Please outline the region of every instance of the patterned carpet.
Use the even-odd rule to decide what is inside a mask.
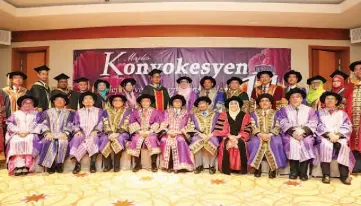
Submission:
[[[0,205],[47,205],[52,206],[81,205],[88,206],[99,205],[120,206],[151,205],[156,206],[169,205],[186,206],[215,205],[219,206],[240,205],[273,205],[277,206],[292,205],[361,205],[361,176],[353,176],[352,186],[345,186],[337,179],[333,179],[330,185],[322,184],[319,178],[310,180],[306,182],[289,181],[287,177],[281,177],[271,180],[266,176],[257,179],[250,175],[235,175],[227,176],[222,174],[210,175],[206,171],[199,175],[191,173],[183,174],[177,174],[162,172],[154,173],[144,170],[137,173],[127,171],[103,173],[99,172],[95,174],[81,173],[76,176],[70,173],[50,175],[46,173],[36,174],[24,177],[9,177],[6,170],[0,170]]]

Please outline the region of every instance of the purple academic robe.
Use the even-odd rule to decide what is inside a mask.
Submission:
[[[41,122],[43,129],[43,137],[40,142],[42,147],[38,164],[48,168],[50,168],[54,162],[58,164],[63,163],[66,158],[68,154],[68,143],[69,139],[64,140],[59,138],[61,134],[66,134],[69,138],[72,133],[72,124],[74,113],[66,109],[62,109],[58,111],[54,108],[52,108],[47,110],[42,113],[42,118]],[[51,141],[44,138],[49,133],[54,135],[54,139]]]
[[[170,158],[172,155],[173,165],[173,170],[180,170],[184,169],[189,171],[193,170],[194,164],[193,155],[190,150],[186,141],[185,133],[185,129],[187,125],[189,115],[186,109],[181,109],[177,115],[174,108],[170,108],[164,112],[164,116],[163,120],[161,124],[160,130],[164,130],[167,132],[178,132],[182,134],[177,134],[174,138],[170,136],[166,133],[166,134],[162,136],[160,144],[162,155],[163,163],[162,167],[168,169],[169,169]]]
[[[42,126],[37,123],[41,117],[37,111],[33,111],[28,113],[18,110],[11,115],[7,120],[6,147],[6,159],[8,166],[9,174],[12,175],[16,167],[28,167],[30,172],[34,172],[35,168],[33,162],[35,158],[39,153],[41,146],[39,143],[39,139],[38,135],[42,132]],[[31,133],[24,137],[19,137],[18,132],[26,131]]]
[[[157,134],[156,134],[159,130],[160,123],[162,119],[162,113],[159,111],[151,107],[147,111],[143,111],[141,108],[133,111],[130,117],[129,126],[129,132],[132,136],[132,139],[127,151],[127,153],[135,157],[139,157],[142,146],[147,149],[151,151],[151,155],[158,154],[160,153],[160,145]],[[152,131],[146,138],[142,138],[139,133],[141,131]],[[144,146],[143,144],[144,141]]]
[[[203,115],[202,112],[198,111],[190,115],[190,118],[188,122],[187,129],[187,133],[193,133],[194,135],[191,139],[190,149],[193,154],[197,153],[199,151],[203,148],[207,151],[212,155],[217,155],[217,149],[219,145],[219,141],[217,137],[215,136],[211,137],[208,141],[204,141],[200,135],[197,135],[200,133],[207,134],[207,135],[213,132],[219,116],[219,113],[209,109],[206,116]]]
[[[103,130],[103,110],[95,107],[93,107],[89,109],[86,108],[82,108],[76,111],[74,118],[73,125],[73,130],[74,134],[80,131],[83,134],[79,136],[75,135],[72,139],[69,144],[70,150],[70,156],[76,158],[79,162],[86,153],[88,153],[90,157],[98,153],[99,149],[99,145],[100,141],[99,140]],[[98,132],[95,136],[93,132]]]
[[[352,131],[352,125],[350,120],[347,114],[342,110],[335,110],[332,114],[326,109],[324,108],[317,111],[319,123],[316,132],[317,138],[320,143],[318,146],[320,157],[320,162],[331,163],[332,159],[336,159],[338,163],[346,166],[350,168],[350,171],[352,171],[355,161],[351,150],[348,145],[349,141]],[[330,133],[340,135],[340,138],[337,142],[340,147],[338,153],[333,149],[336,143],[332,143],[327,135]]]
[[[301,104],[297,110],[293,106],[289,105],[280,109],[279,113],[280,127],[283,140],[284,148],[287,156],[289,160],[297,160],[303,162],[315,158],[315,151],[314,144],[315,140],[313,136],[316,130],[318,122],[317,116],[314,109],[305,105]],[[303,139],[299,141],[292,137],[293,132],[296,128],[300,128],[304,130],[306,135]]]
[[[113,107],[109,107],[104,113],[103,121],[104,129],[104,133],[101,137],[99,150],[106,158],[113,152],[116,154],[126,149],[126,144],[130,137],[128,130],[129,121],[130,115],[132,110],[124,108],[118,111],[116,111]],[[113,134],[118,134],[114,140],[109,140],[109,136]]]
[[[248,164],[252,167],[258,169],[262,161],[264,156],[265,156],[268,163],[272,171],[280,168],[284,168],[287,163],[287,158],[283,146],[282,142],[282,138],[280,134],[279,122],[277,114],[274,110],[271,109],[266,112],[266,116],[264,116],[264,110],[256,109],[256,112],[251,113],[252,135],[253,135],[247,143],[249,155]],[[257,134],[259,133],[272,134],[270,141],[264,142]]]

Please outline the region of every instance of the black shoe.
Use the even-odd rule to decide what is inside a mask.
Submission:
[[[300,165],[300,180],[303,181],[307,181],[308,179],[307,171],[309,166],[309,162],[310,162],[308,159],[307,161],[301,162]]]
[[[157,172],[158,170],[156,160],[157,162],[157,155],[152,155],[151,158],[152,164],[151,162],[152,167],[151,170],[153,172]]]
[[[262,173],[262,164],[260,164],[258,169],[255,169],[255,171],[254,176],[258,178],[259,177],[261,177]]]
[[[96,164],[97,154],[93,154],[95,155],[91,156],[90,167],[90,173],[96,173],[97,169],[96,171]]]
[[[216,171],[215,167],[210,167],[209,170],[210,175],[211,174],[215,174],[216,172]]]
[[[203,170],[203,165],[198,167],[197,167],[194,172],[196,174],[198,174],[202,172]]]
[[[54,165],[49,168],[47,168],[47,172],[50,174],[51,174],[55,173],[55,169],[56,170]]]
[[[122,153],[123,152],[120,152],[114,155],[114,172],[119,172],[120,170],[120,161]]]
[[[300,176],[300,180],[303,181],[307,181],[308,180],[308,176],[306,175],[304,176]]]
[[[326,175],[324,175],[322,179],[322,182],[325,184],[330,184],[331,180],[330,181],[330,176]]]
[[[21,175],[24,176],[25,176],[29,173],[29,169],[27,167],[23,167]]]
[[[81,163],[80,162],[76,162],[76,164],[72,172],[74,174],[78,174],[80,172],[81,168]]]
[[[103,172],[107,172],[111,170],[112,169],[113,169],[112,161],[111,156],[110,154],[108,157],[103,156],[103,161],[104,167]]]
[[[22,174],[22,169],[18,168],[15,168],[14,171],[14,176],[21,176]]]
[[[262,172],[261,169],[255,169],[254,176],[258,178],[261,177]]]
[[[63,163],[58,163],[60,164],[57,164],[56,168],[56,172],[59,173],[63,173],[63,169],[64,171],[63,167]]]
[[[330,184],[331,179],[330,178],[330,163],[322,162],[321,163],[321,168],[323,176],[322,181],[322,182],[326,184]]]
[[[340,175],[340,179],[343,184],[347,185],[351,185],[351,177],[349,177],[349,169],[348,167],[344,165],[338,164]]]
[[[135,157],[135,166],[132,171],[134,172],[138,172],[141,168],[142,169],[141,161],[140,157]]]
[[[271,171],[270,169],[269,174],[269,178],[271,179],[276,178],[276,170]]]
[[[352,181],[351,177],[347,177],[346,179],[341,179],[341,182],[346,185],[351,185],[351,179]]]
[[[295,178],[296,180],[299,174],[299,161],[294,160],[290,160],[290,170],[289,179],[295,180]]]

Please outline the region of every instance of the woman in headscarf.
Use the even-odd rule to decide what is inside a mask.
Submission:
[[[197,93],[193,91],[192,84],[191,86],[192,80],[190,77],[183,76],[177,79],[177,81],[178,85],[173,95],[173,96],[179,94],[177,95],[181,95],[185,98],[186,102],[186,107],[188,112],[190,112],[193,106],[195,101],[197,98]]]
[[[100,79],[98,79],[94,84],[95,93],[99,95],[101,97],[102,103],[104,109],[107,102],[108,95],[110,90],[110,83],[108,81]]]
[[[137,99],[139,95],[138,93],[134,92],[134,87],[136,83],[136,80],[132,78],[126,78],[121,82],[122,92],[126,98],[127,100],[127,102],[125,104],[127,107],[133,110],[133,109],[137,109],[138,107],[137,103]]]
[[[307,80],[307,84],[309,85],[309,90],[306,99],[306,104],[316,110],[317,110],[322,107],[321,103],[319,100],[320,96],[325,92],[325,90],[323,86],[326,81],[326,79],[321,76],[317,75],[317,76],[312,77]]]
[[[343,96],[344,88],[345,84],[345,80],[350,76],[345,73],[339,70],[335,70],[330,76],[332,79],[332,88],[331,90],[332,92],[340,95]]]
[[[350,76],[345,73],[339,70],[335,70],[330,76],[332,79],[332,87],[331,91],[334,93],[338,94],[342,97],[342,101],[338,106],[339,109],[344,109],[345,107],[346,102],[346,98],[343,97],[343,95],[345,88],[345,83],[346,79]]]
[[[221,113],[217,122],[213,135],[216,136],[223,137],[223,141],[221,143],[219,148],[218,161],[218,168],[222,173],[227,174],[234,172],[243,174],[247,173],[247,149],[246,143],[249,138],[251,131],[250,115],[243,112],[241,109],[243,105],[243,101],[239,96],[234,96],[226,100],[225,105],[227,112]]]
[[[41,117],[35,109],[39,102],[32,96],[24,95],[18,99],[17,103],[20,110],[16,111],[8,118],[7,123],[8,126],[6,135],[7,155],[6,153],[9,175],[16,175],[14,176],[25,175],[30,172],[34,172],[35,168],[34,162],[37,155],[38,155],[41,148],[41,144],[39,144],[39,135],[42,129],[42,125],[37,123]]]

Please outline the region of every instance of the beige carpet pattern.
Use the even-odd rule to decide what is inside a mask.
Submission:
[[[165,205],[182,206],[231,206],[235,205],[256,206],[272,205],[276,206],[297,205],[327,206],[334,205],[361,205],[361,176],[353,176],[352,186],[343,185],[338,179],[333,179],[330,185],[322,184],[320,178],[313,178],[306,182],[294,181],[289,181],[287,176],[281,177],[271,180],[265,175],[260,178],[256,178],[251,175],[233,175],[229,176],[220,174],[211,175],[206,171],[198,175],[191,173],[178,174],[162,172],[155,173],[145,170],[135,173],[128,171],[122,171],[118,173],[111,172],[107,173],[99,172],[92,175],[86,171],[74,176],[69,172],[62,174],[54,174],[50,175],[46,173],[34,174],[23,177],[9,177],[6,169],[0,171],[0,205],[29,205],[70,206],[74,205],[89,206],[139,206],[161,206]]]

